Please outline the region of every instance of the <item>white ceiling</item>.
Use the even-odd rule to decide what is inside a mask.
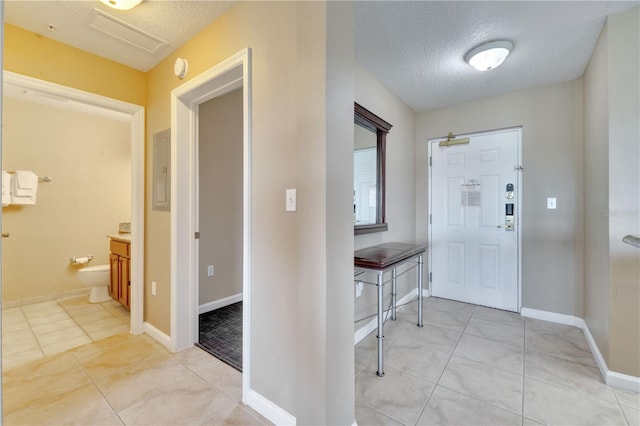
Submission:
[[[422,1],[418,2],[370,2],[356,3],[356,59],[416,111],[421,111],[532,87],[575,79],[583,74],[607,15],[638,5],[640,2],[562,1]],[[479,44],[498,39],[508,39],[514,43],[514,49],[502,66],[490,71],[478,72],[464,61],[464,55]]]
[[[394,1],[356,1],[356,59],[416,111],[421,111],[541,85],[574,79],[583,73],[605,19],[607,15],[639,5],[640,0],[628,1]],[[42,35],[144,71],[149,70],[231,7],[235,1],[180,1],[146,0],[139,6],[129,11],[118,11],[107,7],[98,1],[5,1],[5,21]],[[168,44],[152,54],[89,27],[86,22],[96,13],[94,9],[100,10]],[[498,39],[510,39],[516,47],[501,68],[483,72],[476,71],[462,60],[466,52],[481,43]],[[47,25],[54,25],[58,30],[50,32]]]

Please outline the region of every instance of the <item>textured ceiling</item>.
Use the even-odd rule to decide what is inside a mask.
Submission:
[[[143,71],[148,71],[163,59],[194,36],[232,6],[236,1],[179,1],[145,0],[138,6],[128,11],[119,11],[106,6],[97,0],[69,1],[41,1],[9,0],[5,2],[5,21],[9,23],[47,37]],[[154,52],[149,52],[120,39],[115,38],[89,26],[90,21],[96,13],[94,8],[137,29],[141,32],[168,43]],[[58,28],[55,32],[49,31],[49,24]]]
[[[560,1],[441,1],[422,1],[418,2],[356,2],[356,59],[417,112],[541,85],[570,80],[582,76],[607,15],[636,6],[640,2]],[[472,48],[482,43],[498,39],[508,39],[514,43],[514,50],[501,67],[480,73],[464,62],[464,55]]]
[[[640,1],[393,1],[356,1],[356,59],[417,112],[541,85],[571,80],[583,73],[603,24],[607,15],[639,5]],[[10,1],[5,1],[5,18],[7,22],[42,35],[144,71],[150,69],[231,7],[236,1],[184,1],[146,0],[139,6],[129,11],[118,11],[105,6],[97,0],[71,1]],[[87,22],[95,13],[95,8],[168,44],[151,53],[89,27]],[[496,39],[509,39],[515,44],[514,50],[501,67],[487,72],[474,71],[463,59],[466,52],[481,43]],[[57,26],[57,31],[49,32],[48,25]]]

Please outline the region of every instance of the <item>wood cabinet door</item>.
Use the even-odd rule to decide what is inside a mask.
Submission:
[[[114,254],[110,254],[110,278],[109,293],[114,300],[119,301],[119,276],[120,272],[119,261],[119,256]]]
[[[120,272],[119,276],[120,280],[119,298],[119,302],[127,308],[131,307],[130,306],[130,260],[124,257],[120,257],[119,262],[120,268]]]

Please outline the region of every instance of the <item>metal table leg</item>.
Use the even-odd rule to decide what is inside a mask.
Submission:
[[[391,311],[391,319],[395,321],[396,319],[396,309],[397,293],[396,289],[397,279],[396,268],[393,268],[391,272],[392,274],[391,280],[392,284],[391,297],[392,304]]]
[[[384,323],[383,318],[384,313],[383,308],[383,273],[379,272],[377,275],[378,305],[378,332],[377,336],[378,350],[378,363],[377,376],[384,377],[383,358],[383,342],[384,338],[383,327]]]
[[[421,254],[418,258],[418,317],[418,327],[423,327],[423,255]]]

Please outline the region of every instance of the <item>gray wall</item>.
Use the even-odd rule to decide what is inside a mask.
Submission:
[[[582,167],[582,78],[573,81],[531,89],[417,114],[416,179],[416,235],[427,237],[427,139],[446,136],[449,131],[458,134],[518,126],[522,126],[523,161],[522,190],[522,244],[523,262],[522,267],[523,307],[582,317],[583,220],[582,209],[583,198]],[[546,197],[557,197],[557,210],[546,210]]]
[[[199,110],[199,229],[200,233],[199,248],[199,301],[200,305],[242,293],[243,287],[242,275],[243,209],[243,131],[242,90],[240,89],[201,104]],[[207,265],[214,265],[214,276],[207,276]]]
[[[586,189],[584,200],[585,234],[584,269],[584,318],[597,345],[605,360],[608,360],[609,348],[609,235],[608,214],[609,192],[608,118],[608,57],[607,53],[608,35],[607,24],[605,24],[595,47],[584,75],[584,185]]]
[[[390,241],[409,242],[416,240],[415,225],[415,163],[414,159],[415,145],[415,130],[416,116],[415,112],[363,67],[356,62],[355,67],[355,101],[388,122],[393,125],[387,137],[386,150],[386,218],[389,228],[386,232],[356,236],[354,240],[355,248],[358,249]],[[355,300],[356,320],[376,312],[376,287],[365,285],[363,295]],[[416,279],[415,270],[398,278],[398,296],[402,297],[416,287]],[[367,322],[363,321],[355,325],[356,330]],[[375,281],[375,277],[369,274],[367,281]],[[390,285],[385,290],[385,298],[390,292]],[[427,239],[425,234],[422,239]]]
[[[585,320],[610,370],[636,377],[640,376],[640,250],[621,242],[625,234],[640,233],[640,124],[640,6],[636,8],[610,16],[601,34],[585,74],[585,186],[588,190],[585,199]]]
[[[611,321],[610,338],[609,369],[640,378],[640,250],[622,242],[625,234],[640,234],[640,45],[640,6],[608,17],[609,41],[609,225],[610,281],[610,315]]]
[[[351,324],[353,320],[353,295],[351,285],[353,275],[352,196],[351,184],[353,177],[352,151],[353,147],[353,88],[354,26],[353,4],[345,2],[297,2],[297,68],[292,78],[297,88],[297,110],[296,145],[291,154],[297,161],[298,212],[293,215],[295,234],[295,256],[293,266],[297,275],[295,306],[291,306],[292,320],[296,328],[296,378],[296,419],[298,424],[351,424],[355,421],[354,378],[354,350]]]

